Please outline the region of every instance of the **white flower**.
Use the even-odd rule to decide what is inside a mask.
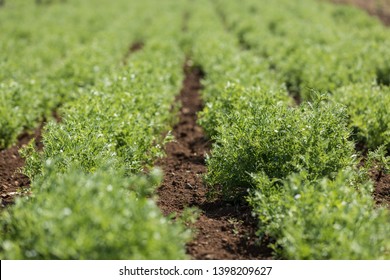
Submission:
[[[298,194],[294,196],[294,199],[298,199],[302,196],[299,194]]]

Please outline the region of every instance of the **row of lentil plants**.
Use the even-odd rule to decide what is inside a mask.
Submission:
[[[49,122],[43,133],[44,151],[36,151],[32,143],[22,151],[27,160],[24,172],[32,179],[31,194],[16,200],[15,205],[1,213],[0,257],[7,259],[185,259],[185,245],[191,233],[181,223],[162,216],[155,203],[154,190],[160,183],[162,174],[152,166],[155,158],[162,155],[162,145],[170,138],[161,136],[174,124],[177,106],[172,106],[183,81],[182,66],[186,57],[205,72],[203,96],[205,107],[198,120],[213,141],[212,153],[206,158],[208,170],[205,180],[210,188],[210,194],[221,195],[226,200],[249,203],[258,220],[258,237],[270,236],[277,258],[304,259],[390,259],[390,234],[389,211],[383,207],[375,207],[371,195],[373,187],[368,174],[373,164],[381,163],[386,170],[389,119],[385,109],[388,102],[388,50],[384,47],[389,33],[376,22],[356,10],[306,0],[292,1],[224,1],[212,0],[155,2],[156,1],[120,1],[106,12],[101,8],[100,18],[81,10],[91,6],[92,2],[75,3],[71,1],[32,9],[44,18],[31,26],[44,28],[38,33],[27,24],[12,44],[21,44],[26,54],[38,56],[21,70],[18,53],[0,61],[7,69],[15,69],[15,76],[1,70],[1,87],[7,95],[0,104],[0,112],[13,112],[0,128],[4,133],[0,146],[5,147],[13,143],[17,134],[25,128],[34,126],[42,115],[49,115],[53,109],[61,105],[62,123]],[[92,23],[94,33],[82,32],[70,35],[69,30],[75,30],[74,22],[57,29],[43,24],[59,18],[58,11],[64,11],[64,18],[72,19],[76,10]],[[361,141],[370,150],[365,164],[361,165],[354,141]],[[53,30],[65,35],[45,38],[39,45],[39,37]],[[129,44],[142,42],[143,48],[131,54]],[[63,40],[46,53],[42,47]],[[33,23],[29,7],[23,12]],[[9,53],[13,46],[0,45]],[[98,0],[103,7],[107,7],[107,0]],[[35,104],[26,117],[29,104]],[[28,39],[36,48],[29,49]],[[375,106],[379,99],[385,106]],[[10,35],[13,27],[11,23],[7,30]],[[31,78],[29,71],[38,73]]]
[[[183,77],[182,68],[185,56],[180,47],[177,38],[181,36],[182,18],[181,8],[172,1],[166,1],[155,7],[154,1],[121,1],[115,13],[108,16],[112,21],[107,28],[110,32],[101,37],[97,37],[95,43],[86,45],[84,54],[70,66],[88,74],[92,65],[102,71],[85,89],[72,100],[68,100],[61,110],[62,123],[50,122],[45,128],[43,135],[43,152],[35,151],[32,143],[23,152],[27,159],[24,171],[32,179],[31,194],[17,199],[14,205],[2,213],[1,220],[0,255],[3,259],[185,259],[185,244],[191,233],[179,222],[174,222],[162,215],[155,202],[153,191],[159,185],[162,175],[160,171],[151,168],[153,161],[161,154],[164,141],[163,132],[168,131],[173,122],[177,108],[171,109],[175,96],[180,90]],[[142,50],[126,55],[129,43],[140,39],[145,44]],[[122,43],[125,37],[127,48],[118,47],[116,40]],[[110,55],[119,50],[117,60],[113,63]],[[149,169],[148,175],[141,175],[145,169]],[[71,80],[69,85],[70,89],[75,89]],[[122,62],[122,57],[126,57],[126,66]],[[141,11],[143,16],[134,16]],[[80,81],[86,81],[83,75]],[[69,2],[63,5],[73,5]]]
[[[283,68],[292,59],[290,55],[282,52],[284,46],[290,46],[289,37],[283,43],[277,35],[262,36],[261,29],[278,29],[279,24],[286,24],[285,29],[295,33],[304,32],[303,25],[290,29],[289,24],[295,25],[294,19],[287,15],[284,21],[279,21],[279,16],[284,18],[282,7],[291,8],[295,17],[314,18],[319,14],[319,18],[333,21],[319,3],[307,3],[309,8],[291,3],[248,1],[241,3],[233,1],[201,1],[202,5],[194,4],[191,8],[194,14],[189,23],[189,31],[193,34],[192,51],[194,63],[202,66],[206,74],[204,96],[206,103],[200,121],[214,142],[211,154],[207,160],[208,172],[206,180],[214,192],[222,194],[227,200],[248,200],[259,221],[259,237],[268,236],[274,239],[272,246],[278,257],[293,259],[385,259],[390,258],[389,211],[383,207],[375,208],[371,195],[373,188],[368,175],[369,166],[359,167],[359,156],[356,152],[349,125],[353,116],[352,109],[337,102],[331,97],[302,90],[304,83],[293,84],[294,78],[305,79],[302,70],[298,74],[293,70],[300,65]],[[347,30],[352,24],[360,21],[370,23],[371,28],[385,32],[375,23],[357,11],[326,6],[330,10],[344,18],[340,30]],[[304,100],[311,100],[298,106],[293,105],[291,96],[293,86],[299,87],[299,92]],[[323,46],[323,42],[314,45],[314,40],[307,42],[301,37],[294,40],[317,49]],[[341,65],[348,64],[335,49],[330,51],[329,56],[337,56]],[[302,60],[317,58],[308,52],[299,55]],[[312,80],[313,89],[322,89],[321,80]],[[361,26],[362,32],[361,37],[372,39]],[[312,65],[323,71],[321,62]],[[384,38],[374,34],[372,40],[380,40]],[[371,163],[379,152],[370,154]],[[274,16],[272,23],[265,21],[269,16]],[[382,57],[389,54],[382,48]],[[384,86],[380,94],[385,94],[386,90]],[[296,49],[285,47],[292,52]],[[346,82],[346,86],[356,86]],[[374,68],[379,72],[383,68]]]

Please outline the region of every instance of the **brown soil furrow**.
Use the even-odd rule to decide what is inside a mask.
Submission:
[[[187,253],[194,259],[263,259],[271,257],[271,251],[265,247],[259,247],[256,243],[258,239],[255,235],[256,227],[256,221],[252,216],[249,207],[245,205],[232,205],[219,200],[210,202],[206,199],[207,189],[202,179],[202,175],[206,172],[205,155],[210,152],[211,145],[204,135],[202,128],[197,125],[197,112],[203,108],[199,93],[201,87],[200,80],[203,72],[198,69],[192,69],[186,64],[184,70],[186,75],[181,92],[178,98],[181,104],[179,123],[174,126],[173,133],[175,141],[167,144],[165,148],[167,156],[156,163],[164,170],[164,180],[157,192],[159,199],[158,204],[164,214],[176,213],[180,214],[184,208],[188,206],[200,208],[201,212],[199,219],[194,225],[196,233],[194,240],[187,245]]]
[[[30,186],[30,181],[28,177],[21,173],[21,169],[24,165],[25,161],[19,153],[19,149],[26,145],[35,137],[36,148],[41,151],[43,147],[41,134],[43,126],[43,122],[33,133],[29,133],[25,132],[19,136],[17,144],[7,149],[0,151],[0,185],[1,207],[4,207],[8,205],[13,203],[15,196],[19,194],[22,188],[26,188]]]
[[[4,207],[14,202],[15,196],[20,194],[20,190],[30,187],[30,181],[28,177],[21,173],[21,169],[25,166],[25,160],[20,156],[19,150],[33,139],[35,139],[35,148],[39,151],[43,151],[42,130],[48,119],[44,118],[40,125],[33,132],[25,131],[19,136],[15,145],[9,148],[0,151],[0,191],[1,207]],[[52,118],[58,123],[62,122],[62,118],[56,109],[52,113]]]
[[[134,53],[141,50],[144,47],[144,43],[139,41],[137,41],[130,45],[127,51],[123,57],[122,61],[123,65],[126,65],[130,56]]]
[[[386,174],[376,170],[371,173],[371,178],[374,183],[374,187],[375,187],[373,195],[375,201],[377,205],[381,205],[385,206],[390,209],[390,174]]]

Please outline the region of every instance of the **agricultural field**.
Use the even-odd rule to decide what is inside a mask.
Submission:
[[[287,0],[163,0],[127,0],[41,1],[8,0],[0,2],[0,180],[1,201],[0,220],[0,259],[235,259],[354,259],[373,260],[390,259],[390,30],[386,26],[387,0],[361,6],[377,18],[352,5],[339,5],[339,1],[355,5],[357,1]]]
[[[340,4],[354,5],[361,8],[366,11],[371,15],[376,16],[380,18],[384,24],[389,25],[390,25],[390,1],[388,0],[330,0],[335,3]]]

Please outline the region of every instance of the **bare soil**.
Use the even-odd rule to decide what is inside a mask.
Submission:
[[[17,144],[9,148],[0,151],[0,189],[1,207],[4,207],[8,205],[13,203],[15,196],[19,195],[21,188],[27,188],[30,186],[30,182],[29,178],[21,173],[21,168],[25,165],[25,160],[20,156],[19,151],[22,147],[26,145],[34,138],[36,139],[35,142],[37,149],[42,150],[43,146],[42,141],[42,135],[41,135],[43,124],[41,124],[33,133],[25,132],[19,136]]]
[[[195,225],[197,235],[194,240],[187,245],[187,253],[194,259],[272,259],[272,253],[266,244],[259,245],[255,234],[257,226],[256,219],[252,217],[249,206],[242,204],[230,204],[218,199],[211,201],[207,199],[207,188],[202,179],[202,175],[206,173],[205,156],[210,150],[211,144],[205,136],[201,127],[197,125],[197,114],[203,107],[199,92],[202,87],[200,81],[203,74],[199,69],[194,69],[185,64],[184,68],[185,76],[183,87],[177,100],[182,104],[179,115],[179,122],[173,127],[173,134],[176,141],[167,144],[165,148],[166,157],[158,161],[157,165],[164,170],[165,178],[157,193],[159,197],[158,204],[164,214],[176,213],[180,214],[185,207],[196,207],[202,211]]]
[[[390,174],[385,174],[382,172],[376,170],[372,172],[371,177],[374,182],[375,189],[373,195],[375,201],[377,205],[380,205],[385,206],[390,209]]]
[[[32,131],[28,130],[24,131],[17,139],[17,143],[8,149],[0,150],[0,206],[3,208],[8,205],[13,204],[15,196],[21,194],[20,190],[29,188],[31,183],[28,177],[24,175],[21,171],[25,164],[25,160],[20,156],[19,150],[29,143],[33,139],[35,139],[35,148],[39,151],[43,150],[42,132],[43,128],[47,121],[45,117],[40,125]],[[62,118],[55,109],[52,113],[52,118],[58,123],[62,121]]]

